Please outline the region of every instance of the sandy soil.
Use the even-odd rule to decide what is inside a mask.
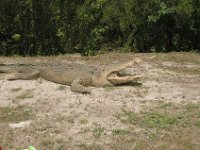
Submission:
[[[118,150],[151,149],[198,149],[200,146],[200,128],[194,125],[182,126],[178,125],[168,127],[172,130],[154,127],[143,126],[140,118],[134,123],[129,122],[123,121],[123,117],[116,117],[125,112],[133,112],[140,116],[147,112],[157,111],[158,106],[165,104],[171,104],[182,109],[172,109],[176,115],[177,110],[184,115],[184,110],[182,106],[189,103],[194,104],[200,104],[200,55],[192,53],[146,54],[128,54],[112,53],[92,57],[82,57],[78,55],[63,56],[44,58],[46,57],[28,58],[0,58],[0,63],[15,63],[31,61],[45,62],[54,61],[87,63],[103,67],[110,63],[114,63],[139,57],[144,60],[141,64],[126,69],[131,73],[143,74],[143,78],[138,83],[131,86],[124,86],[101,88],[93,88],[92,93],[87,95],[71,92],[69,86],[62,86],[42,79],[25,81],[18,80],[16,81],[7,81],[8,74],[0,74],[0,145],[5,150],[19,150],[27,148],[32,145],[38,150],[42,149],[63,150],[88,150],[92,149],[96,150],[111,149]],[[199,111],[199,118],[193,120],[200,119],[200,107],[198,107]]]

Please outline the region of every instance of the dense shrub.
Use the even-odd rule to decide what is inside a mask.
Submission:
[[[90,55],[94,54],[101,49],[113,49],[122,48],[126,51],[143,52],[162,52],[177,51],[200,50],[200,4],[199,0],[2,0],[0,4],[0,55],[11,55],[15,54],[20,55],[54,55],[58,54],[79,52],[86,55]]]

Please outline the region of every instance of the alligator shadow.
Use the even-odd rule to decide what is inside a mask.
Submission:
[[[141,87],[142,85],[142,83],[136,82],[132,82],[128,83],[124,83],[116,86],[119,87],[128,86]]]

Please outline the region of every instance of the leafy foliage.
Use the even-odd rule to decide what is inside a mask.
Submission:
[[[191,50],[200,50],[200,11],[199,0],[52,0],[5,0],[0,2],[0,55],[11,55],[15,54],[20,55],[54,55],[58,54],[79,52],[85,55],[92,55],[101,49],[114,49],[123,47],[125,51],[150,52],[186,51]]]

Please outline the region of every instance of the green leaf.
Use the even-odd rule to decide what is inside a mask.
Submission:
[[[12,37],[13,40],[16,41],[20,41],[21,39],[21,35],[19,34],[14,34]]]

